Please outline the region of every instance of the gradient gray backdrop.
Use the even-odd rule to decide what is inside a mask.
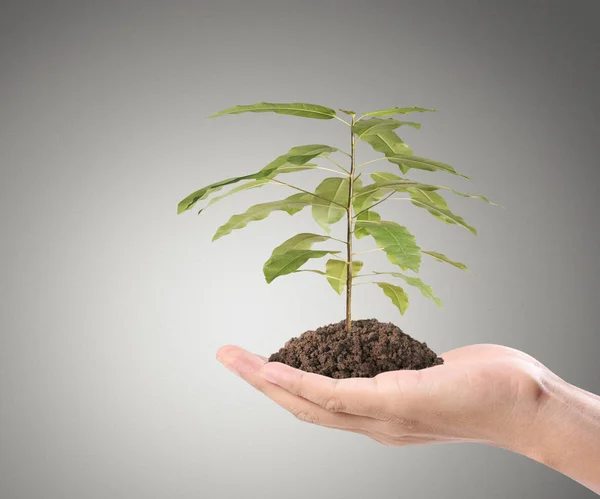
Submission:
[[[502,450],[469,444],[387,449],[363,437],[303,424],[222,368],[215,359],[216,348],[230,342],[268,355],[291,336],[343,318],[343,302],[318,275],[302,274],[265,284],[261,269],[273,246],[296,232],[316,228],[307,212],[292,218],[281,212],[211,245],[212,232],[231,215],[260,200],[289,194],[275,186],[229,198],[201,215],[175,215],[177,202],[196,188],[222,178],[254,171],[296,144],[320,142],[346,147],[348,130],[340,123],[274,115],[243,115],[207,120],[205,116],[231,105],[267,101],[303,101],[364,111],[396,105],[434,107],[440,113],[418,116],[425,128],[404,134],[417,153],[449,162],[474,179],[472,183],[442,176],[452,186],[485,194],[508,208],[504,211],[472,200],[456,199],[453,206],[481,231],[477,237],[408,206],[386,206],[385,213],[407,222],[423,245],[467,262],[475,276],[429,261],[423,273],[446,304],[442,311],[417,295],[403,318],[377,289],[356,288],[356,316],[393,321],[440,352],[476,342],[502,343],[531,353],[569,382],[596,393],[600,391],[598,312],[598,127],[600,75],[597,1],[330,1],[212,1],[64,2],[3,1],[0,13],[0,396],[0,495],[1,499],[302,498],[586,498],[594,494],[542,465]],[[314,186],[320,175],[313,171],[298,181]]]

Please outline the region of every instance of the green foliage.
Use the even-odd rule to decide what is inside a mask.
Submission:
[[[277,277],[295,272],[311,258],[320,258],[329,254],[339,253],[340,251],[326,250],[295,249],[270,258],[265,265],[263,269],[267,283],[271,282]]]
[[[409,298],[407,294],[402,287],[391,284],[387,282],[373,282],[376,284],[383,290],[384,294],[390,298],[392,302],[399,310],[402,315],[403,315],[409,304]]]
[[[367,136],[371,135],[375,135],[381,132],[394,130],[404,125],[412,127],[420,130],[421,124],[413,122],[403,122],[392,119],[385,119],[374,117],[357,122],[352,127],[353,132],[357,135],[357,139],[362,139]]]
[[[346,213],[346,206],[348,203],[348,192],[349,182],[347,178],[335,177],[324,179],[315,190],[316,195],[312,204],[312,215],[314,219],[322,228],[328,232],[330,231],[330,224],[334,224],[342,219]]]
[[[249,208],[246,212],[232,216],[226,223],[219,227],[213,238],[214,241],[230,233],[234,230],[240,229],[246,227],[248,223],[265,219],[268,216],[275,211],[283,211],[291,215],[295,214],[311,204],[313,198],[310,194],[300,193],[289,196],[282,200],[274,201],[255,205]]]
[[[389,275],[403,279],[406,283],[419,289],[424,297],[428,298],[432,300],[440,307],[442,306],[441,300],[435,296],[432,288],[424,283],[420,278],[413,276],[408,276],[404,274],[397,272],[374,272],[373,275]]]
[[[356,229],[363,229],[374,239],[377,246],[385,252],[392,263],[399,266],[403,269],[409,269],[415,272],[419,271],[421,260],[421,250],[417,244],[414,236],[409,232],[407,228],[394,222],[386,221],[364,220],[356,220],[355,225]]]
[[[337,119],[349,127],[351,148],[349,152],[323,144],[310,144],[293,147],[286,153],[277,157],[257,172],[215,182],[191,193],[178,204],[177,213],[188,211],[201,201],[207,202],[198,212],[219,201],[235,194],[268,185],[275,185],[275,189],[289,188],[297,191],[288,197],[251,206],[245,212],[234,215],[215,232],[213,241],[279,211],[294,215],[307,207],[311,208],[312,218],[325,233],[303,232],[290,237],[274,249],[262,269],[268,283],[281,276],[302,272],[309,272],[323,276],[336,293],[341,294],[346,290],[349,305],[351,287],[363,283],[376,284],[403,315],[409,304],[409,295],[396,283],[374,280],[386,276],[403,282],[440,306],[442,302],[419,276],[423,255],[466,271],[466,265],[438,252],[421,249],[412,233],[403,225],[383,219],[373,208],[388,200],[402,200],[426,211],[445,224],[461,226],[476,235],[476,229],[453,211],[442,192],[495,204],[482,195],[464,193],[449,187],[412,180],[405,176],[412,170],[447,173],[469,179],[449,164],[415,155],[410,147],[397,133],[399,129],[421,129],[421,124],[413,121],[400,121],[390,116],[432,112],[436,110],[418,107],[394,107],[368,112],[357,118],[354,110],[338,109],[347,119],[339,117],[334,109],[320,105],[301,103],[260,103],[235,106],[216,113],[212,117],[234,114],[267,112],[321,120]],[[322,179],[312,191],[279,179],[279,175],[319,170],[334,170],[338,175]],[[355,255],[382,250],[389,261],[403,271],[373,271],[362,274],[363,262],[356,260]],[[372,182],[364,185],[360,177],[368,164],[381,159],[396,166],[403,176],[382,170],[370,174]],[[357,165],[355,151],[361,141],[383,156]],[[351,242],[369,237],[376,245],[370,251],[355,253]],[[330,236],[331,226],[345,220],[345,240]],[[331,157],[334,153],[349,156],[351,164],[345,168]],[[303,267],[310,261],[317,262],[328,255],[323,269]],[[314,244],[326,243],[331,248],[313,249]],[[348,305],[345,319],[350,324],[351,310]],[[230,185],[229,191],[217,196],[213,195]],[[328,159],[327,167],[320,166],[318,160]]]
[[[326,271],[324,274],[332,287],[338,294],[342,293],[346,286],[347,278],[348,264],[346,261],[331,259],[326,262]],[[359,273],[363,266],[363,262],[354,260],[352,265],[353,269],[352,273],[354,277]]]
[[[436,112],[436,110],[418,107],[391,107],[393,108],[379,110],[366,113],[363,115],[364,117],[371,116],[389,116],[397,114],[407,114],[413,112]]]
[[[329,146],[317,144],[306,145],[294,147],[287,153],[278,157],[259,171],[255,173],[243,176],[231,178],[208,185],[192,193],[182,200],[178,205],[178,214],[191,209],[198,201],[206,199],[213,193],[220,190],[225,186],[247,180],[269,180],[274,179],[279,173],[289,173],[312,168],[317,165],[308,164],[309,161],[319,156],[326,156],[337,149]],[[262,186],[255,184],[254,187]]]
[[[364,211],[356,217],[357,222],[381,222],[381,216],[376,212],[370,209]],[[358,228],[355,224],[354,233],[354,238],[361,239],[369,235],[369,232],[367,226],[360,227],[360,223]]]
[[[463,263],[456,261],[451,260],[450,258],[445,255],[441,253],[430,251],[422,250],[422,253],[428,255],[441,262],[447,263],[461,270],[467,271],[468,270],[467,266]]]
[[[300,103],[290,103],[280,104],[262,102],[250,105],[240,105],[229,108],[210,116],[211,118],[229,114],[239,114],[247,112],[253,112],[257,113],[266,112],[270,112],[316,119],[330,119],[335,118],[336,114],[334,110],[324,106]]]

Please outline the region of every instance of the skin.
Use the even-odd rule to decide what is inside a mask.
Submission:
[[[371,378],[353,378],[338,380],[292,368],[284,364],[273,362],[235,346],[228,345],[218,349],[217,358],[223,365],[302,421],[361,434],[389,447],[431,443],[476,442],[501,447],[526,456],[552,468],[600,494],[600,397],[568,384],[531,356],[517,350],[497,345],[473,345],[450,351],[442,355],[445,364],[418,371],[403,370],[383,373]]]

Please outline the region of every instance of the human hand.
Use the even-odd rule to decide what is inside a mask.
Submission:
[[[497,345],[473,345],[450,351],[442,355],[445,364],[417,371],[410,370],[386,372],[371,378],[351,378],[338,380],[298,370],[253,354],[233,345],[220,348],[216,357],[228,368],[302,421],[365,435],[385,445],[400,446],[414,444],[460,442],[479,442],[501,447],[526,456],[559,471],[600,494],[600,397],[567,383],[532,357],[520,351]]]
[[[226,346],[220,349],[217,356],[224,365],[239,374],[242,378],[302,421],[365,435],[385,445],[399,445],[467,441],[487,443],[517,451],[546,395],[541,380],[547,369],[532,357],[520,351],[498,345],[471,345],[442,354],[445,364],[418,371],[395,371],[382,373],[372,378],[351,378],[338,380],[298,370],[280,363],[268,363],[266,358],[254,355],[238,347]]]

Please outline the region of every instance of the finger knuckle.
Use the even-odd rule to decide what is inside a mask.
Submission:
[[[325,400],[323,405],[325,409],[329,412],[344,412],[345,408],[345,404],[336,396],[332,396]]]
[[[300,421],[312,424],[319,424],[319,418],[318,414],[312,411],[300,410],[296,410],[298,411],[293,411],[293,415],[294,415],[296,419],[300,420]]]

